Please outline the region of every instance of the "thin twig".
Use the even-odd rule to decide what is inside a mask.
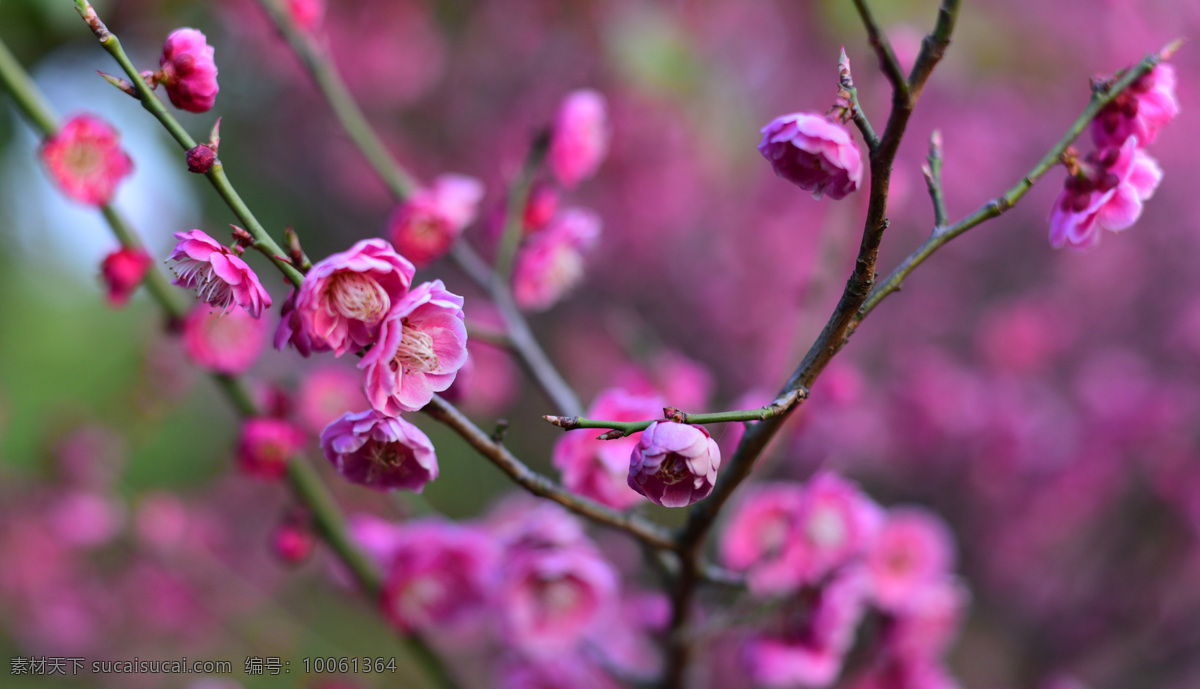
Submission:
[[[122,47],[119,38],[110,32],[96,14],[88,0],[74,0],[78,13],[84,18],[102,46],[122,68],[138,92],[138,99],[142,106],[162,124],[185,152],[195,147],[196,142],[177,120],[172,116],[147,84]],[[205,175],[242,224],[255,239],[254,246],[276,265],[294,285],[299,286],[304,276],[285,258],[286,254],[257,220],[230,182],[218,160]]]
[[[878,137],[860,105],[857,90],[853,81],[849,60],[844,48],[842,48],[839,61],[839,86],[850,109],[851,118],[863,136],[870,151],[878,147],[879,141]]]
[[[689,413],[673,408],[664,408],[664,415],[662,419],[627,422],[593,419],[575,416],[543,416],[544,420],[564,430],[585,429],[612,429],[620,434],[604,434],[603,439],[611,440],[644,430],[655,421],[667,420],[679,423],[700,425],[714,423],[761,421],[783,414],[801,401],[807,394],[806,390],[792,390],[770,404],[755,409],[705,413]]]
[[[1004,194],[986,203],[973,213],[951,226],[938,229],[915,251],[890,273],[887,278],[874,289],[857,314],[846,336],[850,336],[865,317],[885,298],[899,289],[907,276],[941,247],[954,238],[990,219],[997,217],[1015,206],[1034,184],[1056,164],[1065,150],[1087,127],[1099,111],[1139,78],[1151,71],[1176,44],[1173,43],[1159,53],[1147,55],[1144,59],[1103,90],[1094,91],[1089,103],[1063,136],[1026,175]]]
[[[881,69],[891,84],[896,97],[909,98],[909,84],[907,80],[885,33],[880,29],[866,0],[853,0],[855,6],[867,32],[869,42],[877,55]]]
[[[941,181],[942,155],[942,137],[940,131],[935,130],[931,133],[927,163],[921,168],[934,209],[934,233],[940,231],[947,223],[947,214]]]
[[[962,0],[943,0],[938,12],[938,17],[933,31],[923,39],[921,48],[908,79],[909,89],[914,100],[919,98],[925,84],[934,68],[944,55],[949,45]]]
[[[553,481],[530,469],[501,444],[495,441],[475,425],[453,406],[435,394],[432,400],[422,411],[445,424],[460,435],[477,451],[507,474],[517,483],[533,494],[549,499],[596,523],[626,532],[646,544],[659,549],[674,550],[675,543],[670,533],[658,525],[635,514],[619,512],[594,501],[567,491]]]
[[[543,130],[535,135],[524,163],[518,175],[511,184],[508,193],[503,230],[497,252],[494,273],[496,282],[507,286],[510,282],[517,250],[524,233],[524,217],[534,179],[541,168],[549,149],[550,141],[550,134],[548,130]]]

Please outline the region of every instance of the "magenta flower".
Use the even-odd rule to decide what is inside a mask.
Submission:
[[[915,594],[923,587],[946,576],[953,565],[954,557],[953,539],[945,524],[938,516],[923,509],[910,507],[891,510],[867,558],[867,570],[871,584],[871,595],[876,605],[884,610],[903,611],[915,598]]]
[[[557,440],[553,450],[552,463],[561,472],[563,484],[573,492],[591,498],[616,509],[626,509],[643,501],[642,496],[628,485],[629,458],[641,434],[634,434],[620,439],[604,441],[596,438],[600,431],[581,429],[566,432]],[[586,414],[590,417],[624,422],[645,420],[661,417],[664,404],[662,399],[654,395],[634,395],[618,388],[609,388],[597,396]]]
[[[861,154],[849,133],[843,126],[820,115],[809,113],[793,113],[775,119],[762,129],[763,138],[757,148],[771,164],[776,174],[802,188],[813,192],[813,196],[818,199],[827,193],[830,198],[838,200],[857,190],[861,184],[862,172]]]
[[[702,427],[672,422],[660,421],[651,424],[643,433],[632,454],[627,480],[629,487],[660,505],[668,507],[680,507],[692,504],[706,497],[711,493],[720,464],[720,451],[716,443]]]
[[[288,519],[275,526],[270,536],[272,551],[284,564],[295,565],[300,564],[310,557],[315,548],[316,542],[315,536],[307,524],[302,521],[294,519]]]
[[[397,250],[418,268],[427,265],[446,253],[468,225],[475,219],[478,204],[484,193],[483,185],[477,179],[448,173],[437,178],[432,187],[419,189],[396,209],[388,223],[388,234]]]
[[[1092,122],[1091,133],[1097,148],[1120,147],[1132,136],[1136,136],[1142,146],[1153,143],[1161,129],[1179,113],[1179,105],[1175,95],[1176,77],[1173,67],[1167,64],[1161,64],[1140,78],[1103,108]]]
[[[243,423],[236,453],[237,465],[240,471],[246,475],[268,480],[274,480],[282,478],[286,472],[288,461],[304,447],[306,439],[303,431],[285,420],[273,418],[250,418]]]
[[[221,245],[202,231],[195,229],[184,233],[175,233],[178,242],[168,261],[174,263],[173,269],[177,276],[173,283],[188,289],[196,289],[198,298],[224,313],[229,312],[235,303],[255,318],[259,317],[263,308],[271,306],[271,298],[252,269],[233,251]]]
[[[295,308],[297,291],[293,289],[289,293],[281,308],[280,319],[273,337],[273,345],[277,350],[281,351],[290,345],[303,357],[307,358],[314,352],[329,351],[329,347],[315,345],[304,326],[302,316]],[[326,424],[321,424],[322,429]]]
[[[438,477],[438,465],[433,446],[425,434],[415,426],[401,418],[387,416],[373,410],[346,414],[329,425],[322,433],[320,443],[326,457],[346,480],[378,490],[406,489],[420,492],[426,483]]]
[[[548,156],[548,163],[555,176],[564,187],[573,188],[582,180],[594,174],[608,152],[610,135],[606,101],[602,95],[595,91],[586,89],[572,92],[565,98],[560,107],[553,130]]]
[[[518,550],[505,569],[504,578],[498,594],[510,643],[531,655],[540,656],[555,655],[573,647],[600,621],[605,610],[616,601],[617,576],[612,566],[590,547],[578,546],[558,549],[538,550]]]
[[[547,227],[531,236],[519,252],[514,266],[513,289],[515,299],[522,308],[535,311],[547,310],[582,281],[584,276],[584,256],[592,247],[600,235],[601,221],[597,215],[587,210],[572,208],[563,212]]]
[[[266,323],[241,310],[235,310],[223,315],[206,306],[197,306],[183,323],[183,344],[186,353],[195,364],[211,371],[233,375],[244,373],[253,365],[265,345]]]
[[[328,347],[338,356],[376,342],[382,325],[394,306],[407,294],[415,269],[409,261],[396,253],[389,243],[380,239],[361,240],[345,252],[334,254],[318,262],[307,274],[296,297],[295,306],[315,352]]]
[[[774,595],[792,591],[799,587],[804,573],[793,565],[799,558],[791,553],[799,546],[799,539],[795,538],[806,504],[804,490],[797,484],[780,483],[757,486],[742,499],[730,518],[720,540],[721,557],[726,566],[736,571],[746,571],[749,590],[756,595]]]
[[[106,293],[109,303],[115,306],[123,306],[142,281],[153,260],[144,250],[138,249],[122,248],[107,254],[101,265],[101,274],[106,287]]]
[[[1130,227],[1140,217],[1144,200],[1150,199],[1164,174],[1155,160],[1139,148],[1139,138],[1131,135],[1122,146],[1090,154],[1085,161],[1078,163],[1078,173],[1068,177],[1050,215],[1050,242],[1055,249],[1067,245],[1078,250],[1092,248],[1100,241],[1100,228],[1116,232]]]
[[[784,610],[786,618],[780,633],[754,637],[746,645],[745,656],[756,686],[771,687],[825,687],[831,685],[841,672],[843,660],[853,641],[855,630],[866,610],[866,583],[861,570],[852,569],[841,573],[816,593],[816,599],[794,601],[803,609],[797,611]]]
[[[946,576],[931,581],[917,588],[909,597],[900,613],[893,614],[885,642],[890,653],[901,658],[935,658],[944,653],[956,636],[969,600],[969,593],[963,584],[951,577]]]
[[[208,45],[204,34],[196,29],[182,28],[171,33],[166,40],[160,60],[161,69],[155,80],[166,88],[170,102],[176,107],[189,112],[198,113],[206,112],[212,108],[219,90],[217,79],[217,69],[214,59],[214,49]]]
[[[484,610],[490,593],[497,555],[495,543],[478,529],[430,520],[407,523],[396,529],[381,600],[385,616],[403,632],[426,630],[435,626],[441,629],[462,625]]]
[[[51,175],[65,195],[74,200],[90,205],[103,206],[111,201],[120,182],[133,172],[133,162],[120,146],[118,133],[105,122],[91,115],[79,115],[64,123],[58,132],[46,138],[40,149],[40,156]]]
[[[448,389],[467,357],[467,337],[462,308],[463,298],[446,291],[441,279],[415,287],[392,311],[380,330],[378,345],[365,355],[358,366],[365,369],[365,389],[372,408],[390,415],[397,415],[403,411],[416,411],[428,403],[434,393]]]

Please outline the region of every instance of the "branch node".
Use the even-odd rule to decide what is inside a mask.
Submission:
[[[599,440],[613,440],[625,437],[626,435],[625,431],[618,429],[613,429],[601,434],[596,438]]]

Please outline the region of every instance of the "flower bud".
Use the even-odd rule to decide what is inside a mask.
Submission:
[[[186,155],[187,164],[189,172],[200,174],[207,173],[212,167],[216,160],[216,152],[206,144],[202,143],[189,150]]]
[[[720,452],[716,443],[702,427],[660,420],[652,424],[645,430],[633,452],[627,481],[629,486],[657,504],[668,507],[680,507],[692,504],[706,497],[711,493],[720,463]]]

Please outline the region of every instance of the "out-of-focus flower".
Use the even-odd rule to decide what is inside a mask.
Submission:
[[[236,453],[237,465],[242,473],[262,479],[273,480],[282,478],[286,471],[288,462],[305,444],[305,435],[299,428],[285,420],[273,418],[250,418],[243,423]]]
[[[1163,127],[1179,113],[1179,105],[1175,95],[1176,79],[1174,68],[1168,64],[1160,64],[1140,78],[1103,108],[1093,121],[1091,127],[1092,136],[1097,148],[1120,147],[1132,136],[1136,136],[1141,146],[1152,144]]]
[[[117,187],[123,179],[132,173],[133,163],[120,146],[118,133],[105,122],[91,115],[79,115],[64,123],[58,132],[45,139],[40,150],[40,155],[49,172],[65,195],[82,203],[101,206],[111,201]]]
[[[115,431],[99,424],[85,424],[62,434],[53,450],[56,466],[56,478],[69,486],[97,492],[109,492],[122,471],[128,451],[125,439]]]
[[[568,653],[561,656],[538,658],[515,656],[507,661],[503,666],[499,676],[498,689],[562,689],[566,688],[607,689],[619,689],[620,685],[601,667],[581,653]]]
[[[171,33],[166,40],[160,60],[161,71],[155,80],[166,88],[171,103],[176,107],[189,112],[198,113],[206,112],[212,108],[219,90],[213,48],[207,44],[206,36],[196,29],[182,28]]]
[[[121,248],[108,254],[101,264],[101,272],[107,291],[107,298],[112,305],[120,306],[126,303],[135,289],[139,286],[152,262],[151,257],[142,249]]]
[[[431,187],[418,189],[410,198],[398,206],[388,223],[388,235],[398,252],[418,267],[427,265],[446,253],[462,233],[463,229],[475,219],[478,204],[484,193],[483,184],[474,178],[447,173],[437,178]]]
[[[757,595],[774,595],[795,589],[800,579],[800,574],[792,565],[795,558],[790,556],[790,549],[796,545],[795,534],[804,503],[804,492],[799,484],[780,483],[760,485],[747,492],[730,517],[720,541],[720,554],[726,566],[737,571],[748,571],[747,579],[750,590]]]
[[[644,368],[632,365],[625,366],[617,374],[618,386],[638,394],[659,394],[674,407],[690,411],[704,411],[715,387],[713,376],[704,365],[672,350],[658,353]]]
[[[900,657],[913,658],[935,658],[944,653],[956,634],[970,596],[965,587],[956,579],[946,576],[918,588],[909,599],[903,612],[893,617],[885,639],[889,652]]]
[[[558,549],[520,550],[505,567],[504,580],[498,595],[511,643],[527,653],[537,656],[555,655],[572,647],[601,619],[602,612],[615,601],[617,585],[616,571],[590,547],[577,546]]]
[[[642,501],[642,497],[629,487],[627,480],[630,458],[639,437],[637,433],[623,438],[605,441],[596,438],[598,431],[585,429],[566,431],[553,448],[552,463],[561,472],[563,484],[571,491],[596,500],[615,509],[626,509]],[[588,410],[588,417],[617,421],[641,421],[661,416],[664,404],[661,398],[651,395],[633,395],[617,387],[600,392]]]
[[[564,211],[545,229],[531,236],[520,250],[516,259],[513,277],[513,291],[517,302],[522,308],[535,311],[547,310],[584,279],[584,255],[597,241],[601,228],[600,217],[588,210],[573,208]]]
[[[409,261],[396,253],[389,243],[379,239],[369,239],[358,242],[347,251],[331,255],[315,264],[307,274],[296,297],[295,306],[314,349],[328,347],[338,356],[376,342],[381,325],[392,309],[407,293],[416,269]]]
[[[311,528],[301,520],[293,519],[286,519],[276,526],[271,534],[271,544],[273,553],[283,562],[290,565],[300,564],[309,558],[315,548],[316,540]]]
[[[857,190],[861,183],[862,171],[861,153],[848,132],[843,126],[820,115],[811,113],[793,113],[775,119],[762,129],[763,138],[757,148],[771,164],[776,174],[805,190],[812,191],[815,199],[827,194],[832,199],[840,199]]]
[[[497,554],[494,543],[484,534],[475,528],[437,521],[408,522],[397,530],[381,599],[384,612],[388,619],[400,629],[407,632],[427,629],[435,626],[441,629],[463,624],[472,614],[481,612],[488,601]]]
[[[244,373],[255,361],[265,345],[267,323],[241,310],[235,310],[223,315],[206,306],[199,306],[190,313],[183,326],[183,340],[185,351],[194,363],[209,370],[234,375]]]
[[[327,427],[321,437],[321,446],[327,458],[347,480],[378,490],[406,489],[420,492],[426,483],[438,477],[438,465],[433,446],[427,437],[419,428],[399,417],[390,417],[373,410],[358,413],[348,413]]]
[[[400,303],[395,305],[380,331],[378,344],[367,353],[358,365],[365,370],[365,391],[373,408],[390,415],[419,410],[431,400],[433,394],[449,387],[467,358],[467,336],[462,308],[463,298],[446,291],[441,279],[415,287]]]
[[[566,97],[560,107],[553,130],[548,157],[549,165],[555,176],[564,187],[573,188],[581,181],[593,174],[607,154],[610,135],[606,101],[602,95],[595,91],[586,89],[573,92]]]
[[[289,14],[298,27],[305,31],[313,32],[321,25],[326,11],[325,0],[286,0],[286,7]]]
[[[867,557],[867,569],[871,585],[871,596],[877,606],[885,610],[902,612],[922,587],[947,576],[954,562],[954,546],[953,539],[943,521],[936,515],[920,508],[907,507],[891,509],[873,547]]]
[[[758,636],[748,642],[745,650],[746,660],[756,685],[768,687],[825,687],[831,685],[840,673],[844,657],[854,639],[854,632],[866,609],[866,582],[860,569],[845,570],[817,592],[815,600],[808,601],[810,607],[794,622],[786,620],[780,634]]]
[[[883,521],[883,511],[853,484],[830,472],[823,472],[814,477],[804,489],[804,502],[794,538],[798,541],[791,551],[796,560],[793,565],[806,583],[815,583],[832,571],[864,555],[873,544]]]
[[[488,516],[487,523],[490,532],[507,551],[514,552],[518,549],[531,550],[560,549],[589,544],[581,521],[557,504],[518,493],[502,501]]]
[[[1089,249],[1100,241],[1100,227],[1116,232],[1130,227],[1141,215],[1143,202],[1151,197],[1164,174],[1155,160],[1139,148],[1139,138],[1131,135],[1120,148],[1111,148],[1090,154],[1086,161],[1078,164],[1079,173],[1068,177],[1050,215],[1050,242],[1055,249],[1067,245],[1077,249]]]
[[[173,550],[183,542],[188,533],[190,516],[185,504],[176,494],[164,491],[152,491],[143,495],[136,507],[134,518],[134,528],[139,544],[164,551]]]
[[[306,376],[301,384],[298,394],[298,414],[302,423],[309,432],[318,436],[325,427],[351,409],[361,408],[364,400],[360,378],[349,370],[336,366],[327,366],[313,371]]]
[[[717,444],[703,427],[666,421],[658,421],[651,424],[643,433],[631,456],[628,478],[628,486],[660,506],[680,507],[692,504],[706,497],[711,493],[720,464],[720,451]]]
[[[541,230],[557,215],[559,204],[559,191],[550,184],[545,182],[538,182],[533,185],[526,203],[524,215],[524,234],[528,235]]]
[[[126,514],[123,504],[103,495],[88,491],[71,491],[58,498],[48,514],[48,524],[62,542],[69,545],[87,548],[100,546],[112,540],[120,531],[125,522]]]
[[[223,312],[228,312],[236,303],[257,320],[263,308],[271,306],[272,300],[255,273],[239,256],[198,229],[182,233],[174,233],[178,242],[168,261],[174,263],[173,269],[176,274],[175,284],[188,289],[196,289],[198,298]]]

